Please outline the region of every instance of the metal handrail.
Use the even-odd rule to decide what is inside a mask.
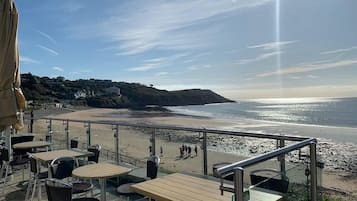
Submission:
[[[73,119],[57,118],[53,118],[48,117],[44,118],[39,118],[41,119],[48,120],[63,121],[67,121],[81,123],[87,123],[102,124],[113,125],[128,126],[141,128],[160,129],[175,130],[195,132],[218,134],[235,136],[248,137],[259,138],[279,140],[298,141],[302,141],[310,138],[305,137],[301,137],[285,135],[271,134],[262,134],[246,132],[234,131],[219,130],[215,129],[197,128],[183,127],[179,126],[167,125],[149,124],[141,123],[133,123],[122,121],[101,121],[81,120]]]
[[[310,138],[303,141],[275,150],[271,152],[259,155],[252,158],[248,158],[248,159],[231,164],[217,169],[217,172],[219,176],[223,177],[234,172],[234,169],[240,167],[240,168],[244,168],[264,161],[271,159],[290,152],[301,148],[311,144],[313,143],[317,143],[317,140],[314,138]]]
[[[220,188],[222,196],[224,191],[230,192],[234,194],[235,201],[243,201],[244,197],[243,196],[243,178],[244,170],[243,168],[283,155],[295,150],[308,146],[310,147],[310,161],[311,183],[310,187],[311,199],[313,201],[317,201],[317,180],[316,151],[316,147],[317,141],[315,138],[311,138],[273,151],[268,153],[264,154],[248,159],[235,163],[222,167],[217,169],[217,173],[221,178]],[[222,178],[229,174],[234,174],[234,188],[228,187],[224,187]]]
[[[119,126],[127,126],[148,129],[152,129],[151,146],[155,148],[155,129],[162,129],[194,132],[203,133],[202,143],[204,160],[203,161],[203,171],[206,176],[208,172],[207,147],[207,133],[214,134],[218,134],[234,136],[260,138],[273,140],[277,140],[277,144],[280,148],[274,151],[235,163],[217,169],[217,174],[222,178],[230,174],[234,173],[234,188],[224,187],[221,178],[221,184],[220,188],[221,192],[225,191],[234,192],[236,201],[243,201],[243,181],[244,167],[250,166],[270,159],[276,157],[281,157],[280,161],[281,165],[281,171],[285,173],[285,164],[284,155],[292,151],[299,149],[308,145],[310,146],[310,153],[311,161],[310,165],[311,177],[311,197],[313,201],[317,201],[317,190],[316,167],[316,146],[317,140],[314,138],[299,137],[286,135],[249,133],[250,132],[229,131],[201,128],[195,128],[167,125],[163,125],[140,123],[133,123],[122,121],[97,121],[59,118],[44,117],[35,119],[31,116],[31,120],[36,120],[41,119],[46,120],[49,124],[48,128],[49,132],[52,131],[52,121],[61,121],[66,122],[66,131],[68,131],[68,122],[84,123],[87,130],[87,146],[89,146],[91,142],[90,124],[102,124],[115,126],[115,132],[114,136],[116,140],[115,152],[117,156],[116,159],[119,164]],[[299,141],[296,143],[285,147],[285,140],[292,141]]]

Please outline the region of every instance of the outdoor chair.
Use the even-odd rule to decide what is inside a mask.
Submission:
[[[152,178],[150,179],[155,179],[157,176],[160,160],[160,158],[156,156],[151,156],[147,161],[147,177]]]
[[[32,201],[36,191],[36,187],[39,188],[41,188],[41,184],[44,183],[45,179],[49,178],[48,177],[48,170],[42,171],[40,173],[40,169],[37,166],[37,162],[35,158],[30,154],[29,153],[30,173],[30,177],[27,188],[26,194],[25,196],[25,200],[28,200],[30,193],[32,187],[31,201]]]
[[[88,163],[98,163],[101,149],[102,149],[100,145],[96,144],[92,145],[87,148],[88,151],[93,153],[95,155],[91,156],[88,156],[88,157],[87,161],[83,160],[78,160],[79,164],[79,166],[82,166]]]
[[[73,187],[73,185],[57,179],[47,179],[45,184],[47,193],[48,201],[99,201],[98,199],[94,198],[80,198],[72,199]]]
[[[78,148],[78,142],[79,144],[78,139],[74,138],[70,140],[70,148],[73,149],[74,148]]]
[[[12,173],[15,169],[15,167],[17,167],[21,166],[22,172],[22,178],[24,181],[24,169],[26,168],[29,159],[27,158],[21,159],[23,158],[17,158],[13,160],[10,161],[9,154],[9,150],[4,147],[3,146],[0,150],[0,158],[1,168],[0,175],[2,179],[3,177],[3,182],[2,193],[4,193],[6,188],[8,176],[12,174]]]
[[[53,160],[50,165],[50,173],[52,177],[52,178],[61,179],[68,179],[72,176],[72,172],[75,167],[78,167],[78,163],[76,159],[73,157],[69,157],[63,156],[65,157],[60,157]],[[72,193],[75,194],[84,193],[93,190],[93,186],[91,183],[84,181],[80,181],[76,180],[71,182],[72,188],[73,186]]]
[[[29,156],[26,154],[32,152],[32,149],[19,149],[13,148],[13,145],[19,143],[28,142],[33,141],[34,137],[33,135],[24,135],[22,136],[15,136],[11,137],[11,145],[13,149],[13,157],[15,158],[19,157],[20,158],[26,158]]]
[[[151,179],[155,179],[157,176],[160,160],[160,158],[156,156],[151,156],[147,161],[147,177]],[[126,197],[127,200],[129,200],[131,196],[137,194],[131,189],[131,185],[133,185],[136,183],[125,183],[127,184],[123,184],[118,187],[117,186],[117,191],[120,196]],[[146,200],[146,198],[141,198],[138,200]]]
[[[101,149],[101,146],[97,144],[93,145],[92,145],[86,149],[90,152],[94,153],[94,155],[93,156],[89,156],[88,158],[88,162],[91,162],[98,163]]]

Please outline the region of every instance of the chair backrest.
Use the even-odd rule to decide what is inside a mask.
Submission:
[[[94,153],[94,155],[93,156],[89,156],[88,159],[88,161],[92,161],[93,162],[98,163],[101,149],[101,146],[97,144],[93,145],[92,145],[86,149],[89,150],[87,151]]]
[[[34,135],[25,135],[21,136],[15,136],[11,137],[11,145],[13,146],[15,144],[25,142],[33,141],[34,137]],[[30,149],[13,149],[13,155],[15,158],[20,156],[23,157],[27,157],[27,153],[33,151]]]
[[[0,153],[1,155],[0,160],[1,162],[5,161],[8,162],[9,160],[9,153],[8,149],[7,149],[4,147],[0,149]]]
[[[33,141],[34,137],[34,135],[23,135],[19,136],[12,136],[11,139],[11,145],[13,145],[19,143],[31,141]]]
[[[157,176],[158,168],[160,160],[159,157],[155,156],[150,157],[147,161],[147,177],[151,178],[152,179],[156,178]]]
[[[72,174],[73,169],[78,166],[78,162],[76,158],[72,157],[64,156],[65,157],[60,157],[53,160],[50,165],[50,171],[53,178],[62,179],[66,178],[71,176]]]
[[[72,199],[72,185],[69,184],[57,179],[47,179],[45,184],[47,193],[48,201],[71,201]]]
[[[30,171],[35,174],[38,172],[37,166],[37,162],[35,158],[30,154],[29,155],[30,167]]]
[[[70,142],[70,148],[78,148],[78,140],[76,139],[71,139]]]

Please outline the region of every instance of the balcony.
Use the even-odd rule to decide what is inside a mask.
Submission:
[[[85,121],[81,120],[52,118],[40,118],[26,121],[29,128],[28,132],[33,134],[36,141],[48,141],[51,145],[50,150],[60,150],[71,149],[71,143],[78,143],[77,148],[85,151],[89,145],[100,144],[102,148],[99,162],[107,162],[132,168],[132,172],[127,175],[109,179],[106,183],[106,190],[107,200],[135,200],[147,197],[146,193],[135,193],[128,195],[119,195],[116,188],[125,183],[140,183],[147,180],[146,170],[149,157],[154,155],[160,157],[160,162],[158,174],[158,178],[164,178],[175,173],[181,173],[196,178],[204,179],[208,183],[215,182],[209,190],[217,200],[226,200],[227,196],[237,201],[242,201],[248,198],[259,200],[260,195],[273,195],[273,200],[318,200],[318,187],[321,181],[321,171],[316,160],[316,140],[312,139],[292,136],[268,134],[247,133],[199,128],[182,127],[125,122]],[[2,200],[24,200],[26,191],[26,185],[22,185],[22,172],[13,170],[5,189],[5,194],[1,195]],[[102,185],[97,181],[93,181],[95,189],[92,196],[99,198]],[[46,189],[42,186],[42,200],[46,200]],[[28,131],[21,131],[22,133],[12,133],[13,136],[24,134]],[[160,200],[160,197],[150,196],[156,200]],[[26,172],[24,181],[29,180]],[[190,193],[184,196],[191,197]],[[230,147],[226,146],[228,140]]]

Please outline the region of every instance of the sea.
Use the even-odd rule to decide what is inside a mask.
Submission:
[[[357,97],[351,98],[284,98],[239,100],[234,103],[213,104],[170,107],[169,108],[172,112],[188,115],[227,119],[243,119],[260,120],[274,122],[307,125],[329,126],[336,127],[340,127],[357,128]]]
[[[240,100],[233,103],[227,103],[168,107],[168,109],[175,113],[186,115],[209,118],[219,121],[228,122],[231,124],[224,127],[212,127],[218,129],[240,131],[246,132],[261,133],[315,137],[322,140],[332,140],[333,142],[352,143],[357,146],[357,97],[350,97],[348,98],[283,98],[261,99]]]
[[[326,167],[334,169],[338,169],[342,167],[346,169],[346,164],[356,164],[355,159],[357,151],[357,97],[353,98],[287,98],[261,99],[241,100],[234,103],[230,103],[199,105],[170,107],[168,108],[175,113],[210,118],[227,122],[235,122],[233,127],[230,127],[225,130],[245,131],[247,132],[277,134],[314,137],[318,139],[319,147],[319,155],[325,163]],[[245,154],[250,155],[250,150],[241,149],[235,150],[233,141],[225,139],[223,145],[209,146],[209,149],[218,151]],[[253,140],[244,142],[250,144],[249,148],[256,144],[267,146],[266,142],[262,143]]]

